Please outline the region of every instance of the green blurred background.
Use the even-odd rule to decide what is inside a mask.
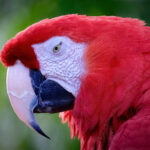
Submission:
[[[101,15],[112,15],[126,17],[132,17],[141,19],[146,21],[149,26],[150,22],[150,0],[96,0],[35,0],[0,0],[0,50],[6,41],[12,37],[18,32],[22,30],[33,23],[45,18],[50,18],[62,15],[76,13],[96,16]],[[80,150],[80,144],[77,139],[71,140],[70,137],[70,132],[67,124],[63,125],[58,117],[58,114],[48,115],[50,114],[44,114],[36,115],[37,120],[40,125],[44,130],[51,138],[51,140],[47,140],[30,129],[26,126],[17,118],[12,109],[9,102],[6,91],[6,87],[5,83],[6,77],[6,67],[5,69],[0,62],[0,150],[63,150]]]

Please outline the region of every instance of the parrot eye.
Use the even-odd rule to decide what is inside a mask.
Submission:
[[[60,43],[56,45],[53,49],[53,53],[57,53],[61,50],[62,42],[60,42]]]

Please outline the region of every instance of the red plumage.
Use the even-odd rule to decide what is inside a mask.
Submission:
[[[61,113],[60,116],[64,122],[68,121],[71,131],[72,138],[76,135],[81,139],[81,149],[84,150],[100,149],[119,150],[136,149],[145,150],[150,148],[149,138],[150,139],[150,111],[149,100],[150,96],[149,92],[150,80],[150,28],[143,25],[145,23],[136,19],[116,17],[108,17],[104,16],[98,17],[91,17],[75,15],[69,15],[51,19],[46,19],[38,23],[31,26],[18,34],[5,45],[1,54],[1,59],[5,66],[13,65],[18,58],[29,68],[39,68],[38,62],[31,46],[33,44],[42,42],[53,36],[67,36],[77,42],[86,42],[88,45],[85,55],[85,61],[87,73],[83,78],[79,93],[75,101],[75,104],[73,110]]]

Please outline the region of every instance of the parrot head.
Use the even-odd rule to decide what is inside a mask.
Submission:
[[[32,25],[23,31],[19,33],[5,44],[1,54],[1,61],[8,68],[7,75],[7,92],[12,106],[19,119],[23,121],[28,126],[44,136],[48,137],[40,128],[35,119],[34,113],[52,113],[61,112],[59,117],[62,117],[64,122],[68,119],[71,130],[72,136],[77,135],[82,141],[82,147],[88,144],[100,146],[99,141],[105,142],[101,139],[105,139],[106,134],[103,134],[107,129],[109,123],[113,115],[116,114],[121,115],[128,107],[135,96],[138,90],[137,82],[142,71],[138,69],[143,66],[139,54],[138,50],[140,46],[140,39],[143,32],[144,23],[136,19],[100,16],[101,17],[90,17],[82,15],[67,15],[50,19],[46,19]],[[98,136],[102,134],[102,138]]]
[[[1,56],[2,62],[8,67],[7,76],[7,90],[10,101],[13,108],[18,117],[27,125],[46,137],[48,137],[40,128],[37,123],[33,114],[33,112],[38,113],[53,113],[65,111],[73,108],[74,101],[79,91],[82,76],[85,71],[83,57],[86,45],[83,41],[76,41],[70,38],[67,34],[71,34],[71,32],[68,32],[68,27],[67,22],[70,22],[70,18],[69,16],[65,19],[62,17],[50,20],[46,19],[38,23],[33,25],[25,30],[16,35],[14,38],[7,42],[2,51]],[[65,24],[64,20],[67,20],[66,24]],[[63,25],[61,25],[63,21]]]

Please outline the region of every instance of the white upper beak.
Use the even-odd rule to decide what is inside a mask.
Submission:
[[[8,67],[7,76],[7,90],[10,101],[13,108],[15,112],[19,118],[21,120],[28,126],[33,129],[34,129],[38,132],[46,137],[47,137],[44,133],[40,128],[37,123],[33,114],[33,110],[35,106],[38,102],[36,98],[35,94],[33,90],[29,73],[29,69],[23,65],[20,61],[17,61],[15,65]]]

